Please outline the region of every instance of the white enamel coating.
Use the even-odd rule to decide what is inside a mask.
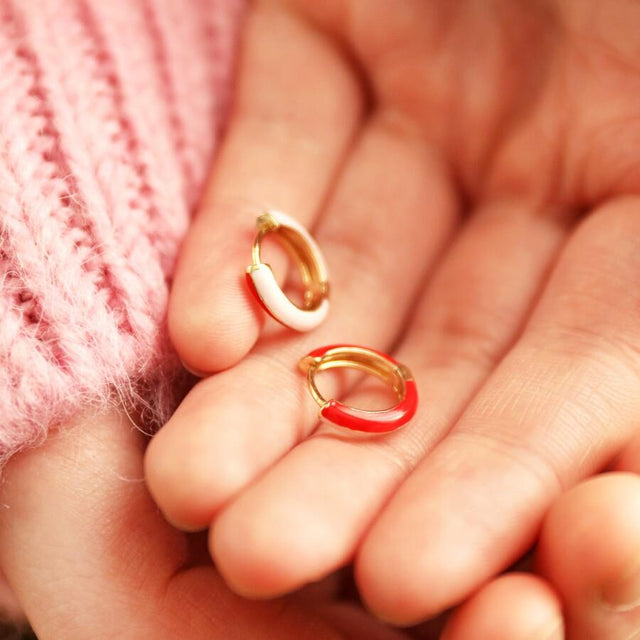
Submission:
[[[329,302],[326,297],[317,308],[313,310],[301,309],[291,302],[278,285],[273,272],[267,264],[260,264],[253,267],[249,273],[259,297],[267,309],[278,321],[292,329],[302,332],[310,331],[319,325],[326,318],[329,308]]]

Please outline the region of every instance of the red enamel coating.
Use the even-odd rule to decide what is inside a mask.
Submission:
[[[418,397],[415,381],[407,380],[405,386],[405,398],[395,406],[385,411],[368,411],[352,408],[336,400],[330,400],[326,406],[322,409],[321,413],[324,418],[338,425],[349,429],[371,433],[383,433],[392,431],[406,424],[414,415],[417,409]],[[313,356],[321,357],[317,352],[311,352]],[[381,354],[388,358],[385,354]]]
[[[282,322],[277,318],[276,318],[266,306],[259,295],[252,278],[249,272],[245,274],[245,275],[249,290],[255,299],[263,310],[265,312],[274,319],[279,322]]]

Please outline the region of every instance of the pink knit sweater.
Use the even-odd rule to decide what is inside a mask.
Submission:
[[[175,399],[180,369],[168,343],[164,323],[168,290],[178,246],[206,177],[227,98],[234,39],[242,0],[0,0],[0,464],[22,447],[40,441],[48,428],[88,405],[123,402],[143,414],[139,422],[150,428],[165,418]]]

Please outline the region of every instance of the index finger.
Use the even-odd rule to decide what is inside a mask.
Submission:
[[[286,211],[307,227],[312,223],[331,185],[333,176],[357,128],[362,113],[363,102],[358,80],[335,45],[324,35],[277,3],[257,3],[248,16],[242,42],[237,80],[237,91],[228,130],[201,208],[186,239],[177,271],[169,311],[169,325],[172,339],[183,361],[192,370],[210,372],[226,368],[234,364],[248,352],[257,339],[261,323],[244,285],[244,269],[248,263],[256,215],[267,206]],[[280,261],[273,261],[276,269],[284,263]]]

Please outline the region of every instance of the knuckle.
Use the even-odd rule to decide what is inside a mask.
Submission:
[[[499,322],[492,322],[488,319],[486,314],[472,316],[458,310],[454,310],[439,318],[437,322],[427,330],[437,335],[437,345],[429,355],[429,361],[432,366],[448,368],[465,363],[482,366],[491,366],[500,355],[502,345],[497,333],[491,328],[501,326]]]
[[[575,361],[582,361],[607,375],[617,373],[622,379],[632,375],[636,380],[640,380],[640,344],[631,337],[622,332],[616,333],[605,323],[598,322],[575,324],[558,322],[552,326],[542,328],[532,339],[533,343],[544,352],[561,355]]]
[[[520,434],[505,430],[494,429],[489,433],[477,430],[467,430],[457,429],[450,437],[476,449],[483,449],[496,459],[521,472],[532,481],[533,490],[537,495],[545,496],[550,499],[562,493],[567,485],[567,481],[561,473],[553,458],[539,447],[534,446],[530,440],[520,437]]]

